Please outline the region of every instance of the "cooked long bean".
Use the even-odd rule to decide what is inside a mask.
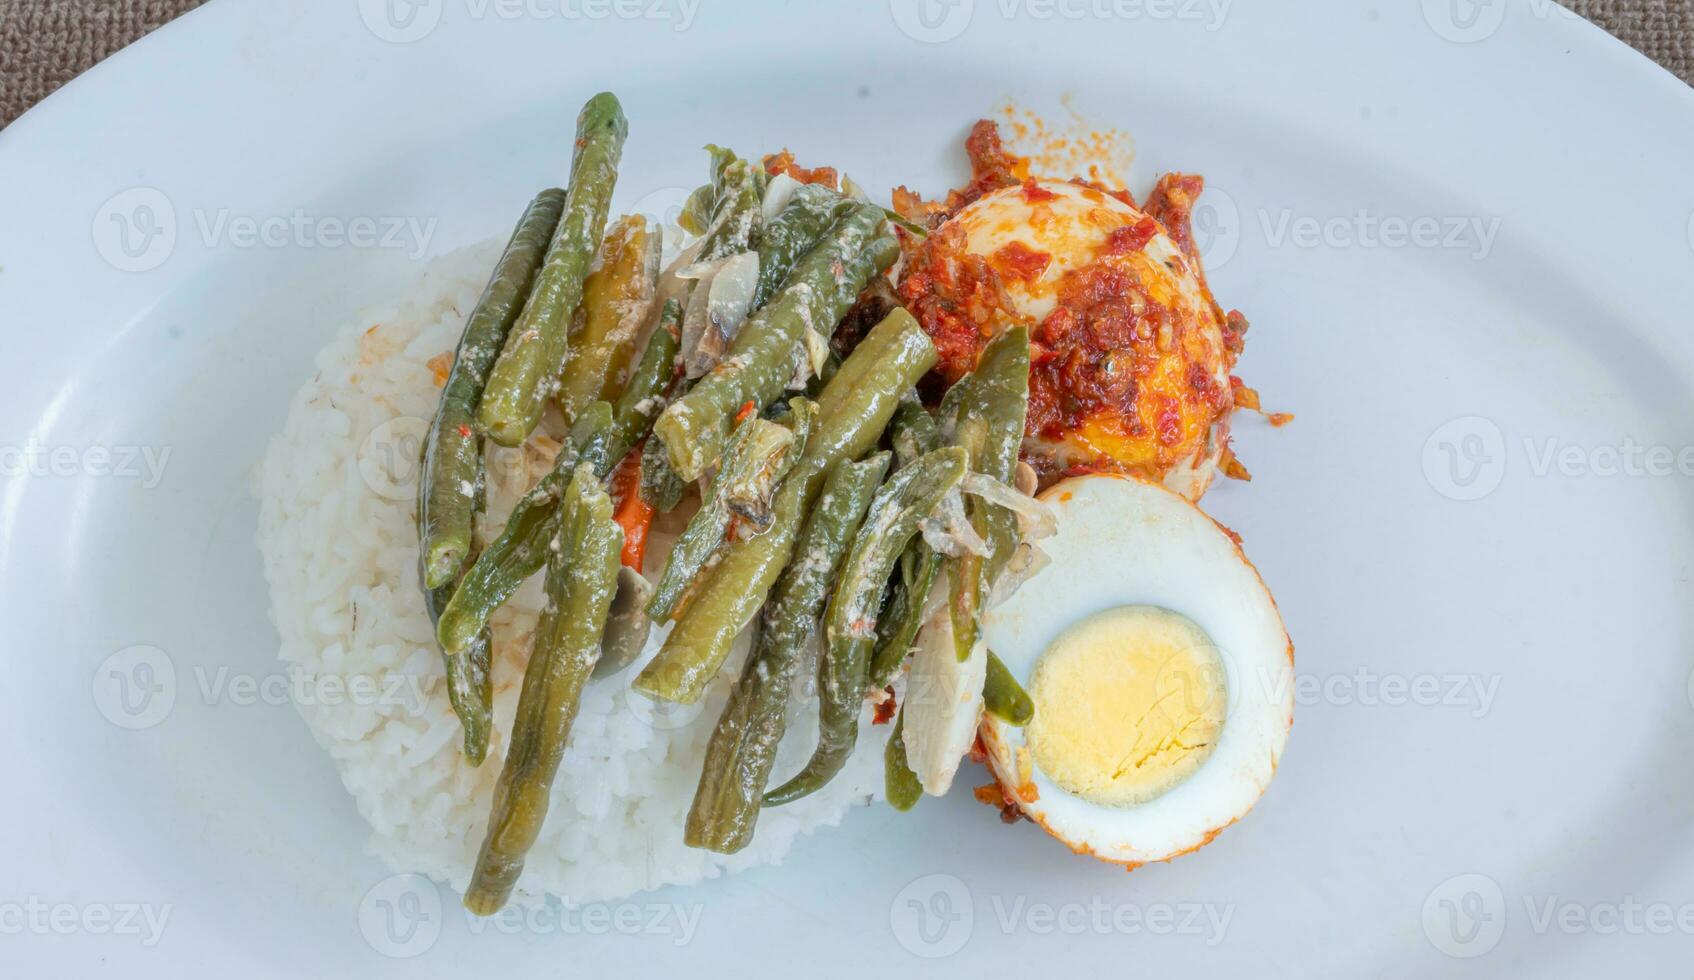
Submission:
[[[637,677],[633,686],[654,697],[687,704],[698,700],[728,654],[735,637],[761,607],[780,573],[790,563],[801,521],[829,469],[842,459],[858,458],[874,446],[894,412],[901,394],[932,368],[938,358],[933,344],[909,312],[897,310],[870,332],[818,395],[818,417],[801,460],[776,492],[771,530],[735,544],[707,574],[699,594],[676,624],[659,654]]]
[[[648,608],[649,616],[661,622],[671,620],[689,587],[694,584],[725,543],[734,517],[729,500],[748,485],[758,481],[768,488],[793,465],[799,454],[793,429],[751,415],[739,424],[724,453],[721,468],[707,489],[702,503],[674,544]]]
[[[492,370],[477,412],[478,427],[501,446],[518,447],[532,432],[567,359],[569,323],[582,298],[583,282],[603,233],[628,124],[616,97],[602,92],[588,101],[578,117],[571,177],[563,213],[526,304]]]
[[[664,444],[673,467],[684,480],[697,479],[718,457],[728,437],[733,416],[749,401],[761,406],[779,397],[805,356],[806,331],[828,333],[873,276],[889,268],[899,251],[893,238],[877,237],[883,218],[879,209],[861,204],[831,227],[822,240],[798,263],[772,301],[752,314],[738,332],[723,361],[700,379],[688,393],[668,407],[655,423],[655,432]]]
[[[757,247],[759,266],[758,282],[752,305],[755,310],[767,303],[803,256],[815,246],[832,225],[854,209],[856,203],[820,185],[807,184],[795,189],[788,203],[762,228]]]
[[[480,766],[486,756],[491,725],[492,699],[491,661],[492,655],[492,638],[490,629],[485,627],[461,653],[444,655],[444,661],[449,703],[461,723],[464,755],[473,767]],[[425,590],[426,609],[434,627],[454,590],[456,582],[439,588]]]
[[[665,306],[642,357],[614,408],[598,401],[581,412],[552,470],[516,504],[501,534],[486,548],[466,574],[464,582],[444,608],[436,636],[447,653],[466,649],[493,614],[547,559],[547,546],[557,532],[560,496],[578,462],[589,464],[598,478],[604,479],[645,434],[663,404],[663,395],[672,378],[679,340],[676,303]]]
[[[878,619],[878,640],[872,656],[870,687],[885,687],[892,679],[912,647],[924,619],[925,607],[941,565],[941,557],[920,537],[914,537],[907,547],[891,580],[882,615]],[[898,465],[907,465],[925,453],[939,447],[941,440],[935,420],[912,392],[904,399],[889,426],[889,439]]]
[[[623,533],[612,518],[612,503],[590,466],[577,467],[566,492],[560,543],[551,549],[546,586],[548,601],[536,629],[535,642],[525,674],[507,753],[496,787],[489,826],[463,903],[477,915],[491,915],[505,904],[522,870],[526,854],[536,841],[547,813],[552,783],[563,755],[585,685],[600,653],[600,639],[615,588]]]
[[[528,578],[547,564],[551,546],[559,532],[563,511],[560,505],[577,465],[583,461],[583,448],[602,444],[613,419],[610,405],[596,403],[577,420],[550,470],[517,502],[500,534],[477,558],[446,605],[437,624],[437,639],[446,655],[453,656],[467,649],[498,609]]]
[[[634,359],[639,332],[648,319],[656,292],[660,257],[660,234],[647,228],[645,219],[638,215],[621,219],[608,230],[594,267],[584,279],[579,324],[570,339],[571,352],[559,381],[557,400],[562,412],[568,420],[593,401],[614,399]]]
[[[486,478],[482,438],[472,426],[491,369],[522,307],[564,207],[565,191],[552,189],[541,192],[527,207],[463,331],[425,447],[418,505],[418,518],[424,585],[430,591],[452,583],[465,565],[472,548],[474,517]]]
[[[1027,329],[1021,326],[1007,329],[984,349],[974,372],[954,385],[942,402],[943,432],[969,453],[973,471],[1010,485],[1024,431],[1028,397],[1029,349]],[[1016,544],[1016,519],[1014,514],[973,497],[966,505],[973,527],[991,547],[989,556],[963,555],[949,561],[950,601],[957,655],[961,661],[967,659],[976,643],[980,627],[980,614],[995,576],[1009,558]]]
[[[710,261],[748,250],[758,235],[761,216],[761,201],[765,185],[765,174],[758,165],[736,156],[732,151],[716,146],[709,146],[708,151],[712,154],[715,174],[714,185],[715,198],[711,225],[705,232],[699,255],[699,261]]]
[[[885,794],[891,806],[899,812],[910,811],[923,796],[923,786],[909,764],[904,737],[904,707],[902,706],[896,718],[893,731],[885,748]]]
[[[861,462],[842,461],[833,467],[801,532],[796,551],[800,557],[783,572],[766,607],[755,646],[709,741],[703,773],[685,825],[685,843],[722,853],[738,852],[751,840],[761,802],[786,724],[786,709],[793,680],[807,643],[814,636],[835,573],[889,464],[888,454],[881,452]]]
[[[970,463],[966,450],[956,446],[935,450],[896,472],[874,497],[862,527],[844,563],[826,615],[824,653],[820,660],[819,743],[810,761],[799,774],[765,796],[765,805],[779,805],[806,796],[825,785],[844,766],[856,743],[860,710],[864,700],[882,590],[900,554],[919,530],[919,525],[963,479]]]
[[[1034,716],[1035,709],[1032,699],[1002,661],[990,650],[987,661],[987,671],[983,689],[985,709],[1007,723],[1016,726],[1027,724]]]

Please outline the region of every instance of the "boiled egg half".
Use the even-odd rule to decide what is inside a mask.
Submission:
[[[1057,514],[1057,534],[1040,543],[1052,560],[984,618],[984,639],[1035,701],[1035,717],[1021,729],[987,714],[980,730],[990,764],[1008,802],[1075,851],[1126,865],[1167,860],[1201,847],[1251,809],[1272,780],[1290,731],[1293,705],[1292,647],[1274,600],[1233,536],[1182,496],[1158,485],[1120,476],[1096,475],[1064,480],[1041,495]]]

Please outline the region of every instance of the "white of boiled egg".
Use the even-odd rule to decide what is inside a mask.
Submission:
[[[1221,669],[1221,727],[1211,732],[1199,764],[1141,797],[1078,783],[1076,771],[1046,771],[1040,759],[1054,750],[1031,739],[1048,739],[1033,726],[1018,728],[985,714],[981,731],[991,766],[1006,793],[1022,812],[1076,851],[1126,865],[1166,860],[1201,847],[1250,810],[1269,785],[1291,730],[1293,703],[1292,646],[1272,597],[1233,537],[1182,496],[1155,485],[1123,477],[1099,475],[1065,480],[1041,494],[1058,516],[1058,532],[1041,544],[1052,560],[984,619],[984,639],[1037,700],[1036,714],[1071,712],[1071,717],[1047,716],[1047,730],[1064,727],[1058,723],[1120,718],[1113,683],[1070,685],[1071,699],[1043,703],[1038,675],[1058,642],[1080,624],[1111,624],[1100,615],[1132,606],[1174,612],[1203,631]],[[1135,736],[1110,735],[1127,759],[1135,752]],[[1119,637],[1127,656],[1133,636]]]

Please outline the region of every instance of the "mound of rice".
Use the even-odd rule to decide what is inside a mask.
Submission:
[[[448,704],[441,658],[418,590],[415,503],[418,453],[452,351],[499,253],[492,243],[446,256],[430,264],[408,302],[341,331],[317,359],[317,374],[294,398],[284,430],[269,446],[256,477],[262,505],[259,532],[283,662],[315,683],[291,689],[342,693],[297,700],[298,709],[372,828],[370,850],[396,870],[422,872],[463,891],[481,843],[542,598],[539,581],[528,582],[495,618],[494,731],[487,760],[474,770],[462,759],[460,727]],[[708,738],[745,654],[745,638],[700,706],[667,709],[628,689],[629,680],[657,650],[658,636],[631,669],[588,685],[554,788],[550,812],[518,885],[517,901],[534,902],[548,892],[572,903],[602,901],[780,860],[800,833],[839,822],[850,806],[867,802],[882,791],[881,748],[888,731],[862,718],[860,746],[845,770],[825,790],[795,803],[762,812],[752,844],[731,858],[684,846],[682,835]],[[539,434],[528,447],[491,453],[488,510],[478,536],[490,540],[522,492],[543,473],[557,444]],[[799,769],[816,743],[815,701],[797,697],[774,776],[778,782]],[[648,555],[648,574],[656,574],[658,555]]]

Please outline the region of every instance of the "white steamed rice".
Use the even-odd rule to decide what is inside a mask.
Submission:
[[[418,588],[415,508],[416,454],[440,392],[429,362],[452,349],[499,253],[492,244],[447,255],[429,264],[408,302],[339,332],[317,358],[317,373],[294,398],[283,432],[271,442],[256,478],[262,504],[259,534],[284,663],[308,677],[347,682],[347,696],[296,705],[371,827],[370,850],[396,870],[421,872],[463,891],[481,844],[542,596],[537,580],[529,582],[495,617],[494,730],[487,761],[473,770],[462,758],[460,727],[448,704],[441,660]],[[848,809],[881,794],[881,747],[888,730],[862,721],[859,748],[843,772],[823,790],[801,801],[762,812],[752,844],[731,858],[684,846],[681,831],[701,770],[705,744],[745,654],[743,641],[699,707],[666,710],[628,689],[628,682],[657,648],[657,637],[631,669],[588,685],[553,791],[550,811],[518,885],[518,901],[534,901],[547,892],[573,903],[603,901],[780,860],[800,833],[840,822]],[[542,436],[524,450],[497,450],[490,463],[489,512],[478,534],[490,539],[525,487],[545,470],[551,443]],[[779,781],[800,767],[816,742],[815,701],[798,697],[773,777]]]

